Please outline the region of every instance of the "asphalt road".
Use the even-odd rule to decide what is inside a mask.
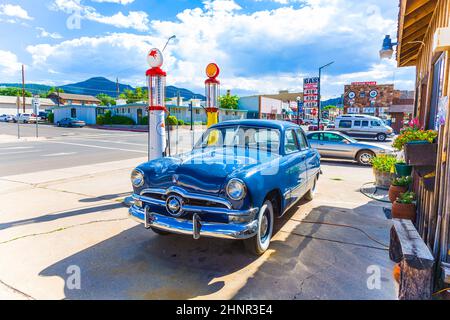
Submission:
[[[42,140],[34,141],[23,141],[0,143],[0,177],[10,175],[55,169],[121,160],[143,157],[147,156],[147,133],[93,129],[89,128],[62,128],[46,125],[40,125],[39,136]],[[192,140],[188,130],[175,131],[171,132],[171,141],[173,141],[171,150],[172,154],[184,152],[191,148]],[[17,124],[9,123],[0,123],[0,136],[5,135],[13,138],[17,133]],[[31,124],[21,124],[21,137],[33,137],[35,133],[35,126]],[[195,140],[202,132],[197,130]],[[176,140],[180,141],[177,146]]]

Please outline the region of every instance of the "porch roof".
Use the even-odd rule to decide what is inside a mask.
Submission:
[[[423,45],[423,41],[428,29],[434,13],[438,0],[399,0],[399,18],[397,40],[398,38],[397,55],[398,67],[411,66],[415,66],[420,50]]]

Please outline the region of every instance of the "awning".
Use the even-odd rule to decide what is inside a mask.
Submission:
[[[398,67],[408,66],[415,66],[418,55],[420,50],[423,45],[423,41],[437,4],[438,0],[400,0],[400,6],[398,32],[397,38],[398,38],[397,55]]]

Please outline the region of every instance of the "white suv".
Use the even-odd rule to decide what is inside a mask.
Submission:
[[[394,135],[393,129],[385,124],[380,118],[372,116],[366,115],[356,115],[348,114],[337,117],[335,123],[335,131],[339,131],[352,137],[359,138],[374,138],[382,142],[386,140],[386,138]]]

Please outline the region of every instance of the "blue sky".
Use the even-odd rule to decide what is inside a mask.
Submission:
[[[104,76],[113,80],[118,76],[122,83],[145,85],[146,53],[152,47],[162,47],[168,37],[174,34],[178,37],[164,52],[165,60],[164,68],[168,73],[168,84],[184,87],[199,92],[203,92],[204,68],[210,62],[217,62],[221,68],[222,90],[230,89],[237,94],[273,93],[279,90],[301,91],[303,77],[316,76],[318,67],[331,61],[336,61],[324,74],[323,93],[326,98],[341,95],[345,84],[355,81],[377,81],[381,83],[395,83],[398,89],[414,89],[414,68],[396,68],[395,60],[380,60],[378,54],[384,34],[391,34],[395,38],[399,2],[390,0],[124,0],[2,0],[0,7],[0,82],[20,82],[20,64],[26,64],[27,82],[61,84],[74,82],[97,76]]]

